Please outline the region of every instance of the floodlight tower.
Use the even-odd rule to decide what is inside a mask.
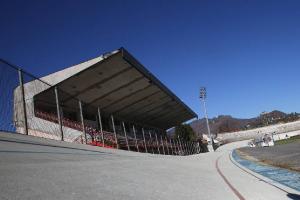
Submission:
[[[209,151],[214,151],[212,145],[212,140],[213,140],[210,130],[208,118],[207,114],[206,105],[205,101],[207,96],[206,89],[205,87],[201,87],[200,90],[200,100],[201,100],[203,104],[204,112],[206,120],[207,127],[208,133],[209,139],[210,137],[210,142],[208,142],[208,145]]]

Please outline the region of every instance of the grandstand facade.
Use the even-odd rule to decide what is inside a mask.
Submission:
[[[172,140],[166,136],[166,130],[198,116],[129,53],[123,47],[117,50],[76,65],[48,75],[38,79],[33,79],[15,88],[14,93],[14,105],[13,120],[17,132],[26,134],[71,142],[86,143],[109,147],[148,152],[152,147],[152,151],[162,151],[166,153],[172,151]],[[184,146],[178,141],[173,141],[173,146]],[[155,145],[163,148],[153,149]],[[146,141],[150,141],[150,145],[146,146]],[[25,102],[21,104],[24,96]]]

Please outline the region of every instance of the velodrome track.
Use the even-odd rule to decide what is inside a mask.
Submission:
[[[49,140],[16,134],[0,133],[0,200],[25,199],[62,199],[66,200],[77,199],[123,199],[127,200],[154,199],[170,199],[174,200],[191,199],[223,200],[246,199],[262,200],[267,199],[277,200],[292,199],[290,194],[264,182],[242,170],[232,163],[229,157],[230,151],[237,147],[244,146],[247,142],[237,142],[223,146],[216,152],[183,157],[179,156],[169,156],[145,154],[118,150],[106,149],[84,145]]]

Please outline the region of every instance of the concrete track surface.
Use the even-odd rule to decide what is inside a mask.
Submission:
[[[248,199],[258,200],[269,199],[274,200],[297,199],[297,195],[285,192],[245,172],[230,161],[229,154],[233,148],[244,146],[247,142],[239,142],[226,145],[222,147],[216,152],[183,157],[179,156],[169,156],[146,154],[101,148],[78,144],[74,144],[15,134],[0,133],[0,200],[29,199],[38,199],[49,200],[60,199],[67,200],[76,199],[80,200],[91,199],[123,199],[128,200],[155,199],[168,199],[172,200],[193,199],[223,200]]]

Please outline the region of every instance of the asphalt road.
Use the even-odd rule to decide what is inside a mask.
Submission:
[[[14,134],[0,133],[0,200],[29,199],[41,199],[46,200],[61,199],[65,200],[78,199],[122,199],[126,200],[155,199],[170,199],[175,200],[189,199],[218,200],[253,199],[257,200],[270,199],[274,200],[295,199],[295,195],[285,192],[245,172],[232,163],[229,157],[230,150],[243,146],[248,142],[239,142],[225,145],[216,152],[183,157],[179,156],[168,156],[137,153],[61,142]]]

